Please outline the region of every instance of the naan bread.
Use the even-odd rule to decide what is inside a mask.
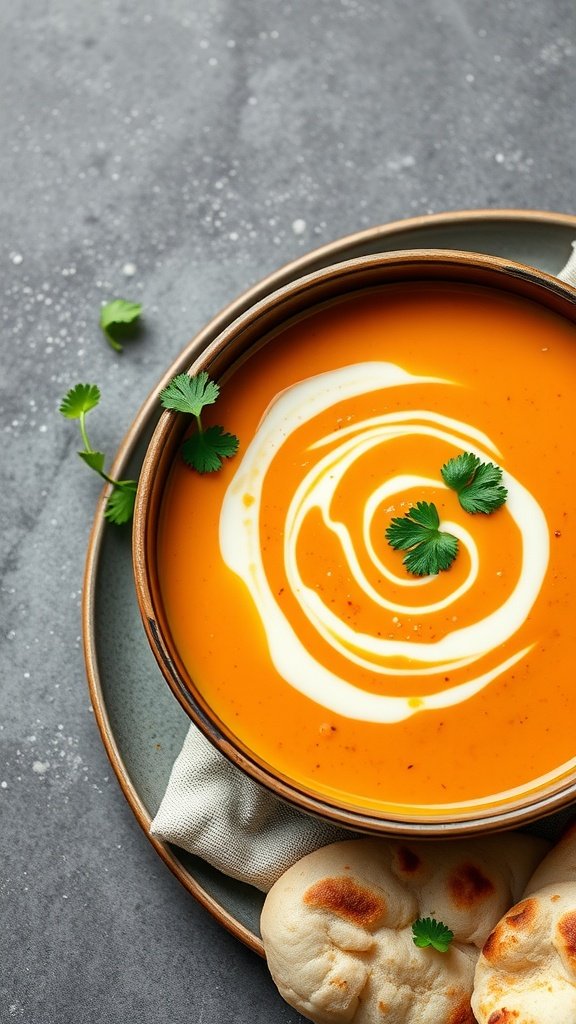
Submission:
[[[261,930],[270,972],[284,999],[316,1024],[473,1024],[470,1000],[478,952],[498,918],[516,900],[548,844],[533,837],[509,834],[466,841],[414,842],[363,839],[335,843],[301,859],[280,878],[267,895],[261,918]],[[455,939],[446,953],[413,945],[411,925],[418,917],[434,917],[454,931]]]
[[[506,913],[488,938],[477,965],[472,1005],[479,1024],[574,1024],[576,1020],[576,825],[573,825],[544,859],[527,884],[523,900]]]

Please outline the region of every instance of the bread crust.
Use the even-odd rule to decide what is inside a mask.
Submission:
[[[522,900],[505,913],[484,944],[476,969],[472,1005],[479,1024],[573,1024],[576,1020],[576,824],[570,827],[556,845],[540,863],[527,883]]]
[[[548,845],[541,840],[515,833],[466,841],[407,842],[379,839],[362,839],[335,843],[303,858],[283,875],[267,895],[261,918],[261,930],[270,972],[284,999],[311,1021],[321,1024],[474,1024],[470,1002],[476,961],[482,944],[507,907],[516,900]],[[446,953],[414,946],[411,924],[419,917],[433,917],[444,922],[454,933],[454,940]]]

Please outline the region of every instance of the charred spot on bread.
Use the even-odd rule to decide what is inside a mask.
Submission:
[[[472,863],[465,863],[456,868],[449,879],[449,889],[454,903],[460,908],[469,908],[482,901],[494,892],[494,884],[482,872],[479,867]]]
[[[382,917],[387,907],[382,896],[378,895],[368,888],[361,886],[349,877],[328,877],[320,880],[312,885],[303,895],[303,903],[312,908],[329,911],[367,929],[372,926]]]
[[[519,1019],[519,1014],[517,1010],[509,1010],[504,1007],[493,1012],[488,1019],[487,1024],[513,1024]]]
[[[483,948],[482,953],[487,960],[494,962],[504,957],[511,948],[517,945],[518,939],[517,933],[529,933],[537,916],[538,905],[536,900],[529,898],[517,904],[498,924],[489,936]]]
[[[475,1024],[475,1019],[471,1007],[469,999],[464,998],[460,1004],[454,1009],[447,1020],[447,1024]]]
[[[505,915],[505,922],[510,927],[519,930],[528,930],[531,926],[537,914],[537,904],[535,900],[531,899],[527,899],[516,905],[509,914]]]
[[[421,859],[413,850],[406,846],[400,845],[397,850],[394,867],[402,874],[412,875],[416,873],[422,865]]]
[[[569,911],[562,916],[558,922],[557,928],[561,941],[561,946],[573,968],[576,968],[576,911]]]
[[[501,926],[499,924],[490,934],[483,947],[482,952],[485,958],[490,961],[498,959],[504,945]]]

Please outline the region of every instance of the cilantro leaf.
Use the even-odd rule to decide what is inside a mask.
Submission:
[[[485,463],[472,453],[467,452],[450,459],[441,469],[441,474],[447,486],[456,491],[460,503],[463,509],[471,514],[479,513],[490,514],[503,505],[507,499],[508,491],[502,484],[502,469],[491,462]]]
[[[98,451],[89,450],[87,451],[79,451],[78,454],[84,461],[87,465],[101,475],[103,474],[105,461],[105,454]]]
[[[100,402],[100,389],[94,384],[78,384],[66,394],[59,408],[60,413],[67,418],[77,420],[85,449],[77,452],[81,459],[104,480],[113,485],[114,489],[107,502],[104,514],[109,521],[119,524],[127,522],[132,518],[137,484],[135,480],[115,480],[105,472],[105,454],[91,447],[86,428],[86,414]]]
[[[420,918],[412,924],[413,943],[420,948],[425,948],[431,946],[438,951],[444,953],[448,950],[450,944],[454,938],[454,934],[447,926],[433,918]]]
[[[187,373],[182,373],[173,378],[160,394],[160,401],[164,408],[191,414],[198,417],[206,405],[213,404],[219,396],[220,391],[219,387],[215,382],[211,381],[207,372],[203,371],[195,376],[190,377]]]
[[[239,439],[234,435],[225,432],[221,426],[211,426],[205,430],[194,433],[184,443],[182,447],[182,453],[185,463],[201,474],[218,471],[222,467],[223,458],[233,456],[238,451]]]
[[[74,387],[70,389],[62,401],[58,411],[65,417],[71,419],[78,419],[84,414],[97,406],[100,400],[100,390],[95,384],[83,384],[79,383]]]
[[[419,502],[403,517],[394,517],[386,531],[386,539],[393,548],[409,551],[402,561],[408,571],[418,576],[435,575],[451,566],[458,552],[458,539],[453,535],[439,529],[440,522],[437,507],[432,503]]]
[[[219,396],[220,390],[218,384],[211,380],[207,372],[203,371],[192,377],[185,373],[180,374],[173,378],[160,394],[160,402],[164,408],[192,415],[196,418],[197,430],[186,439],[182,447],[182,455],[186,464],[201,474],[215,472],[222,467],[223,459],[235,456],[240,442],[236,436],[225,432],[222,426],[215,425],[204,429],[202,425],[201,414],[205,406],[214,404]]]
[[[142,310],[142,305],[122,299],[114,299],[101,308],[99,323],[109,344],[118,352],[122,351],[122,346],[117,336],[118,332],[116,329],[120,326],[129,326],[135,324]]]
[[[107,520],[117,525],[121,525],[131,520],[133,515],[137,486],[137,481],[123,481],[117,483],[107,501],[104,513]]]

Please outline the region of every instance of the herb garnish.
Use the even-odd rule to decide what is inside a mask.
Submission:
[[[416,946],[423,948],[431,946],[438,951],[443,953],[447,951],[454,937],[453,933],[447,926],[433,918],[420,918],[412,924],[413,941]]]
[[[100,312],[100,326],[110,346],[117,352],[121,352],[123,347],[118,338],[118,328],[127,327],[134,325],[142,310],[142,305],[122,299],[115,299],[103,306]]]
[[[77,419],[85,448],[77,453],[88,466],[114,487],[106,505],[104,515],[111,522],[119,525],[130,521],[133,514],[137,485],[136,480],[114,480],[104,470],[105,454],[91,447],[86,430],[85,419],[87,413],[100,403],[100,389],[94,384],[84,384],[80,383],[68,391],[59,408],[60,413],[67,419]]]
[[[192,377],[185,373],[180,374],[173,378],[160,394],[160,401],[164,408],[191,414],[196,418],[197,430],[182,445],[182,455],[186,464],[201,474],[218,471],[221,467],[224,459],[235,455],[240,442],[236,436],[225,432],[222,426],[212,426],[204,428],[201,421],[201,414],[204,407],[215,403],[220,393],[219,386],[210,379],[207,372],[203,371]]]
[[[507,490],[502,484],[502,469],[490,462],[484,463],[473,453],[467,452],[450,459],[440,470],[446,485],[457,493],[459,501],[463,509],[472,514],[479,513],[490,514],[504,504],[507,498]]]
[[[451,566],[458,552],[458,539],[453,535],[439,529],[440,522],[437,508],[433,503],[419,502],[403,517],[394,517],[386,531],[386,537],[392,548],[409,551],[402,561],[408,571],[418,576],[435,575]]]
[[[451,566],[458,552],[458,542],[455,536],[439,529],[439,516],[435,504],[419,501],[404,518],[393,518],[386,532],[387,541],[393,548],[410,551],[402,560],[408,571],[416,575],[435,575]],[[502,482],[503,469],[490,462],[484,464],[479,457],[469,452],[464,452],[450,460],[441,467],[441,475],[446,485],[457,493],[460,504],[464,510],[471,514],[480,513],[489,514],[501,507],[507,499],[508,493]]]

